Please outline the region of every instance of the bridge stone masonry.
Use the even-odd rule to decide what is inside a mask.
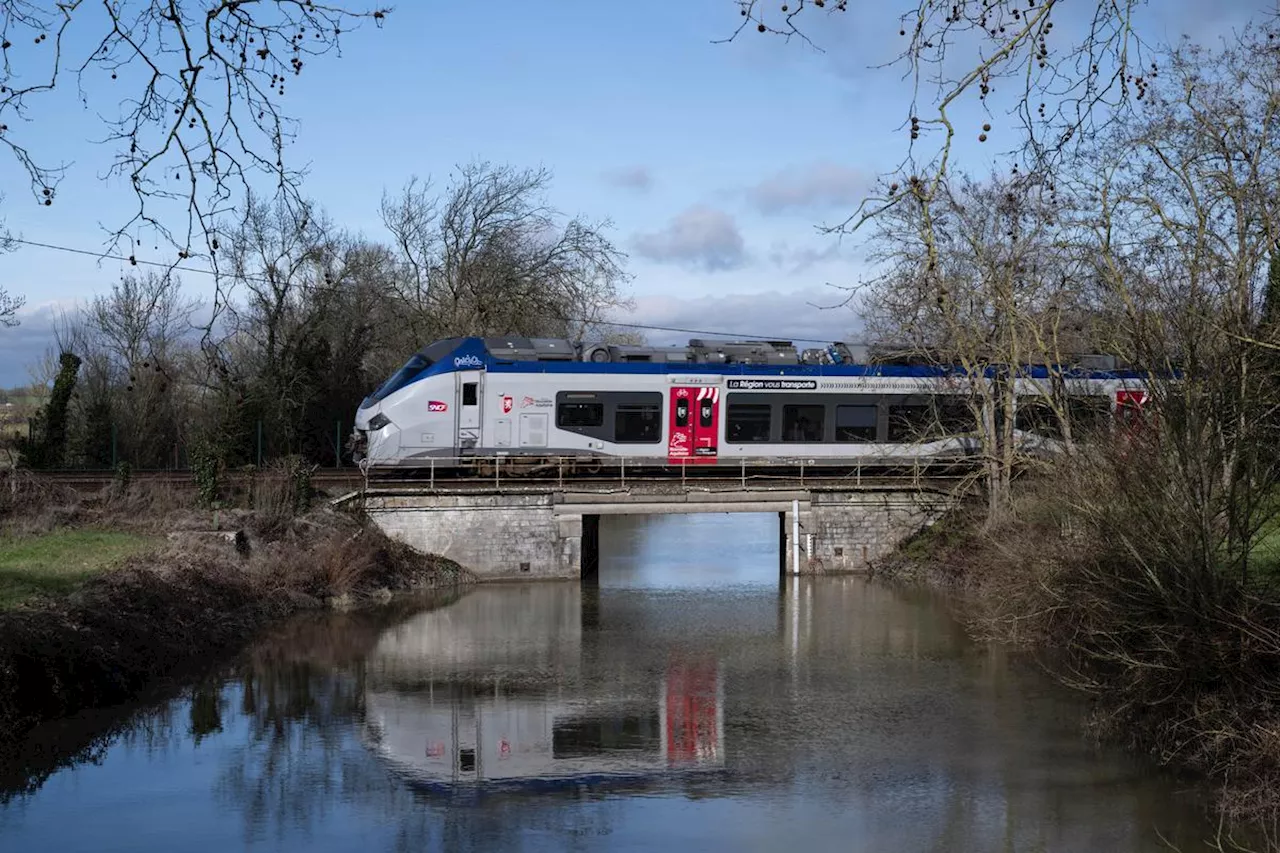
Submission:
[[[605,515],[728,512],[774,513],[779,523],[779,569],[782,574],[848,573],[865,571],[870,563],[937,519],[961,498],[953,482],[916,481],[900,484],[838,482],[766,487],[746,485],[737,482],[606,484],[521,485],[500,489],[471,486],[370,488],[359,495],[364,511],[384,532],[419,551],[448,557],[474,573],[479,580],[571,579],[593,574],[599,567],[599,521]],[[799,556],[798,573],[793,564],[793,553]]]

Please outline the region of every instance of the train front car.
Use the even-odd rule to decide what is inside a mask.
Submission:
[[[461,378],[477,372],[483,366],[484,348],[473,339],[453,338],[432,343],[413,355],[406,364],[363,401],[356,415],[352,445],[353,457],[362,468],[416,468],[433,464],[433,458],[453,457],[459,444],[465,446],[468,437],[474,442],[479,436],[479,423],[473,424],[469,430],[460,421]]]

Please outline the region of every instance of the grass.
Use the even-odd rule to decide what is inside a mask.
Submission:
[[[81,529],[77,530],[61,530],[37,536],[21,537],[0,536],[0,610],[11,608],[37,595],[66,595],[93,575],[108,569],[149,546],[152,540],[135,534]]]

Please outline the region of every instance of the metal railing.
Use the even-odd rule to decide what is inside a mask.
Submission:
[[[577,484],[615,484],[624,490],[639,483],[679,482],[686,489],[692,484],[723,485],[734,482],[740,489],[787,485],[846,487],[891,486],[934,489],[946,483],[961,485],[975,482],[981,471],[981,460],[976,457],[881,457],[827,461],[820,458],[739,457],[715,459],[712,463],[689,460],[683,464],[616,457],[487,455],[425,457],[415,466],[377,467],[362,463],[360,469],[367,488],[403,484],[432,490],[453,485],[488,486],[496,490],[524,485],[563,488]]]

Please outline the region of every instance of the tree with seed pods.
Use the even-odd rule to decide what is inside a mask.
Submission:
[[[295,129],[284,106],[288,81],[300,74],[311,60],[338,52],[340,37],[368,21],[380,26],[390,10],[356,7],[341,0],[211,0],[200,4],[178,0],[116,0],[95,4],[82,0],[0,0],[0,145],[24,170],[36,204],[54,206],[71,171],[69,165],[53,161],[30,143],[26,126],[40,124],[42,106],[57,89],[76,88],[102,126],[102,141],[114,150],[110,176],[121,179],[137,203],[128,221],[109,224],[109,248],[130,256],[137,241],[169,243],[180,260],[204,251],[216,260],[215,223],[242,198],[252,182],[272,182],[280,196],[297,201],[298,172],[287,164],[286,149]]]
[[[1070,3],[1072,18],[1063,21],[1064,0],[892,0],[893,32],[902,46],[893,60],[911,83],[912,99],[904,105],[904,155],[888,183],[903,185],[911,177],[910,193],[870,194],[847,218],[823,229],[836,235],[854,232],[885,211],[905,202],[921,205],[922,228],[930,252],[934,252],[930,211],[935,200],[945,196],[945,181],[953,162],[956,137],[1000,142],[1023,174],[1054,172],[1071,150],[1145,98],[1158,71],[1138,30],[1152,0],[1089,0]],[[720,41],[733,41],[749,30],[821,48],[823,25],[830,17],[851,14],[847,0],[733,0],[738,24]],[[1011,127],[964,128],[956,117],[967,103],[993,115],[1007,110]],[[1275,4],[1268,0],[1256,0],[1258,14],[1275,14]]]

